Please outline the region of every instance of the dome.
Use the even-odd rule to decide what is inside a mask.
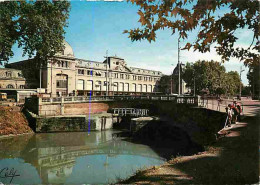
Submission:
[[[63,39],[63,44],[65,47],[63,51],[58,53],[58,55],[60,55],[68,57],[74,57],[74,53],[72,48],[69,44],[69,43],[64,40]]]

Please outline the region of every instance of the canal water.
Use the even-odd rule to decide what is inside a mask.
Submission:
[[[108,130],[108,131],[86,133],[81,132],[63,133],[55,133],[39,134],[19,136],[12,138],[0,140],[0,182],[4,183],[23,184],[55,183],[76,184],[91,184],[114,183],[121,179],[127,178],[136,172],[137,170],[164,163],[164,159],[160,157],[149,147],[144,145],[132,143],[119,138],[113,138],[112,134],[119,131]]]

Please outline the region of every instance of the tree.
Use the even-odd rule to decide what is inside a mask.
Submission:
[[[227,73],[226,74],[225,79],[225,83],[223,87],[226,89],[226,93],[232,95],[234,95],[239,94],[240,88],[240,82],[241,84],[239,73],[236,71],[231,71]],[[243,85],[242,83],[241,85]]]
[[[67,20],[69,15],[70,5],[69,1],[28,1],[23,0],[19,1],[8,1],[0,2],[0,65],[3,61],[7,62],[13,55],[12,47],[17,41],[18,47],[23,49],[23,57],[27,54],[30,58],[35,55],[36,58],[41,61],[46,61],[47,58],[52,56],[59,52],[63,49],[63,42],[65,33],[64,29],[67,25]]]
[[[202,53],[210,51],[211,44],[216,43],[216,50],[219,55],[221,55],[223,63],[231,57],[236,57],[244,61],[245,64],[253,63],[258,61],[259,55],[254,52],[255,50],[259,52],[260,50],[259,31],[259,4],[258,0],[179,0],[150,0],[146,1],[134,0],[126,0],[140,7],[138,13],[140,17],[139,21],[142,27],[129,30],[125,30],[124,33],[128,33],[132,41],[135,41],[145,39],[150,42],[156,40],[156,32],[161,29],[170,28],[173,34],[177,31],[182,39],[188,38],[188,32],[192,31],[199,28],[196,40],[192,43],[188,42],[183,49],[189,49],[193,47],[194,51],[197,50]],[[238,29],[246,29],[252,31],[252,44],[247,48],[239,47],[233,48],[238,38],[234,36],[234,32]],[[229,11],[223,15],[216,13],[223,7],[227,7]]]
[[[247,76],[249,83],[252,94],[252,97],[255,99],[260,99],[260,61],[257,62],[259,63],[249,65],[249,70]]]
[[[168,94],[172,92],[170,92],[171,84],[171,79],[172,81],[171,76],[172,75],[165,75],[161,77],[158,85],[158,91],[164,93],[164,94]]]
[[[231,71],[227,73],[225,71],[225,67],[218,62],[214,61],[196,61],[196,62],[192,64],[188,62],[186,64],[185,69],[183,73],[183,78],[186,83],[186,86],[190,88],[194,91],[194,81],[195,83],[195,88],[196,94],[200,94],[203,90],[208,90],[210,94],[220,95],[223,94],[232,94],[232,95],[238,92],[239,92],[240,80],[239,75],[237,72]]]

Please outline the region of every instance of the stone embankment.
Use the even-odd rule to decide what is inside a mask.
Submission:
[[[8,107],[10,106],[0,106],[0,138],[3,138],[9,136],[16,135],[33,133],[32,129],[29,126],[28,122],[26,118],[23,114],[20,109],[20,107],[14,106]]]

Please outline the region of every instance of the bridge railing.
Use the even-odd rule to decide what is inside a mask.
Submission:
[[[201,97],[197,96],[176,96],[168,95],[160,96],[156,95],[158,96],[85,96],[57,97],[49,98],[51,97],[38,97],[39,99],[39,104],[68,103],[79,102],[83,102],[102,101],[125,101],[142,100],[161,101],[171,101],[180,104],[186,104],[205,105],[205,100],[199,98]]]
[[[132,108],[113,108],[112,111],[113,109],[113,114],[115,114],[121,116],[128,116],[126,115],[135,116],[147,116],[149,111],[148,109],[144,109]]]

